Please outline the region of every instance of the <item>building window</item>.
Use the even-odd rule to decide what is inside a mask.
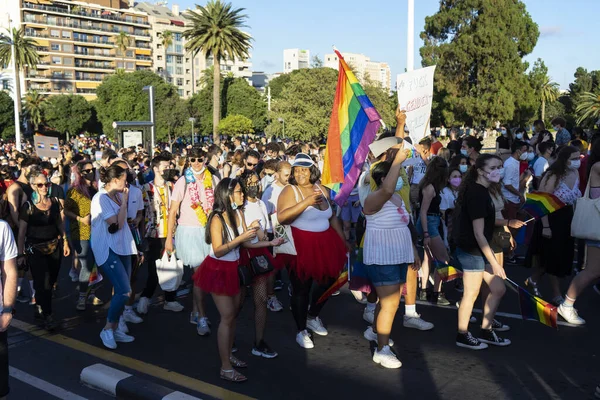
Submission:
[[[181,41],[182,39],[182,34],[180,33],[175,33],[174,38],[175,36],[175,41]]]
[[[182,86],[183,84],[183,79],[181,78],[177,78],[177,84],[178,86]]]
[[[134,63],[132,62],[128,62],[126,63],[127,65],[127,69],[133,70],[135,67]]]
[[[126,56],[128,57],[132,57],[134,56],[134,52],[131,50],[127,50],[126,52]]]
[[[168,77],[167,80],[168,83],[172,83],[173,81],[174,80],[170,77]]]
[[[54,51],[60,51],[60,46],[59,44],[51,43],[51,50]]]
[[[9,80],[5,79],[6,80],[2,80],[2,90],[10,90],[10,87]]]
[[[189,58],[186,58],[185,61],[186,64],[189,63]]]
[[[59,57],[52,57],[52,64],[61,64],[61,58]]]
[[[157,59],[158,61],[162,61],[163,57],[159,55],[158,54]]]
[[[63,64],[66,65],[72,65],[73,63],[73,59],[71,58],[63,58]]]
[[[181,56],[177,56],[176,59],[176,63],[178,64],[182,64],[183,62],[183,57]]]
[[[69,31],[62,31],[62,37],[65,38],[71,38],[71,32]]]
[[[183,89],[178,89],[178,95],[181,97],[183,97],[184,92]]]
[[[60,36],[60,31],[58,30],[51,30],[50,32],[50,36],[54,38],[59,38]]]
[[[181,75],[183,74],[183,70],[182,67],[176,67],[176,73],[177,75]]]
[[[171,66],[167,66],[167,73],[169,74],[173,74],[173,67]]]
[[[175,47],[175,52],[178,53],[183,53],[183,46],[178,44]]]
[[[167,55],[166,60],[167,63],[173,63],[173,56],[171,55]]]
[[[72,52],[73,50],[73,48],[71,44],[63,44],[63,52]]]

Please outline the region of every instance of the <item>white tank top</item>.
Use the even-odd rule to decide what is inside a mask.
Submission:
[[[238,261],[240,257],[239,246],[236,247],[228,252],[228,253],[221,257],[215,257],[213,245],[211,245],[210,249],[209,256],[215,259],[223,261]],[[228,232],[229,243],[235,238],[235,234],[233,230],[229,225],[225,224]],[[243,233],[243,225],[241,224],[237,227],[238,233]],[[243,217],[241,215],[238,209],[236,212],[241,222]]]
[[[328,207],[326,210],[321,210],[312,206],[307,207],[290,225],[300,230],[312,232],[323,232],[330,228],[329,220],[332,215],[332,209],[327,201]],[[298,191],[304,201],[304,197],[302,193],[299,189],[292,185],[296,197],[296,201],[300,202],[298,195]],[[324,198],[326,197],[319,185],[319,189],[323,194]]]

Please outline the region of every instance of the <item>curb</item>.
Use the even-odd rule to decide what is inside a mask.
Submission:
[[[155,383],[149,380],[136,377],[130,374],[113,368],[103,364],[98,363],[90,366],[83,369],[80,375],[81,382],[85,385],[110,395],[119,399],[144,400],[202,400],[202,399],[177,391]]]

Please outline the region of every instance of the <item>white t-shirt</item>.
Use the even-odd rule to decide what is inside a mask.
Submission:
[[[0,261],[4,262],[16,258],[18,255],[18,249],[14,238],[13,233],[9,225],[6,221],[0,220]],[[3,287],[0,280],[0,313],[3,309]]]
[[[543,157],[539,157],[536,161],[533,166],[534,174],[535,177],[541,177],[546,170],[547,170],[549,166],[549,162]]]
[[[115,253],[124,256],[137,254],[136,246],[130,229],[126,224],[114,234],[109,233],[107,220],[112,217],[118,215],[120,209],[120,205],[116,203],[110,198],[105,190],[101,189],[92,199],[91,208],[92,225],[91,226],[91,243],[97,266],[101,266],[107,261],[109,254],[109,249]]]
[[[511,156],[504,163],[504,176],[503,180],[502,193],[507,201],[516,204],[520,203],[520,197],[508,191],[504,186],[511,185],[514,189],[519,190],[520,164],[518,160]]]
[[[144,210],[144,206],[143,202],[142,191],[137,187],[133,185],[129,185],[129,192],[127,214],[127,219],[135,219],[138,211]]]
[[[262,201],[266,207],[267,213],[269,216],[277,213],[277,205],[278,199],[280,195],[283,190],[284,186],[280,186],[275,182],[269,186],[264,192],[262,196]],[[271,233],[273,232],[271,224],[269,222],[267,232]]]
[[[261,200],[254,202],[246,201],[244,205],[244,216],[247,226],[248,226],[257,219],[260,225],[260,229],[264,231],[269,227],[268,214],[267,209],[265,203]]]
[[[420,159],[417,163],[413,165],[413,171],[412,178],[410,184],[412,185],[419,184],[420,182],[423,178],[425,174],[427,166],[423,160],[419,156],[418,158]]]
[[[449,209],[454,209],[458,193],[453,192],[451,188],[447,187],[444,187],[440,193],[441,199],[440,205],[440,209],[441,211],[445,211]]]

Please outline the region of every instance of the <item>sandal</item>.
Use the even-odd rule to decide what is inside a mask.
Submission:
[[[230,363],[234,366],[238,368],[245,368],[248,366],[247,363],[240,360],[235,357],[236,356],[231,355],[229,359]]]
[[[233,369],[229,370],[225,370],[221,369],[220,372],[220,378],[231,382],[239,383],[247,381],[247,379],[245,376]]]

